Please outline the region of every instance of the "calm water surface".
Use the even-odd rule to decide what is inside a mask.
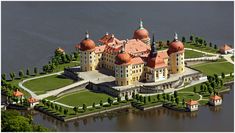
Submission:
[[[234,27],[233,16],[233,1],[229,2],[2,2],[2,36],[1,34],[2,40],[2,71],[8,73],[13,71],[18,73],[19,69],[33,68],[35,66],[41,66],[44,64],[48,63],[49,58],[53,55],[53,51],[59,46],[65,49],[66,52],[70,52],[74,51],[74,45],[80,42],[84,37],[84,32],[88,30],[92,39],[97,40],[105,34],[105,32],[114,33],[117,38],[122,39],[132,38],[134,30],[138,27],[139,18],[143,18],[144,22],[144,26],[148,29],[150,34],[154,32],[157,40],[172,40],[174,32],[178,33],[180,38],[183,36],[187,36],[192,33],[203,37],[207,40],[211,42],[219,45],[224,43],[233,44],[233,31]]]
[[[128,109],[123,110],[97,116],[66,122],[62,122],[55,119],[42,113],[35,111],[29,113],[33,115],[34,123],[40,124],[46,126],[46,127],[55,129],[57,131],[101,131],[149,131],[208,131],[212,132],[221,131],[234,131],[234,120],[233,122],[234,114],[234,109],[233,107],[234,103],[234,99],[233,92],[234,84],[230,84],[231,91],[223,94],[223,102],[222,106],[215,107],[205,106],[200,106],[199,111],[195,112],[179,112],[163,108],[159,108],[153,109],[147,111],[143,111]]]
[[[41,66],[47,63],[49,59],[53,54],[54,49],[59,46],[65,49],[66,53],[74,51],[74,45],[84,38],[84,32],[88,30],[92,39],[96,40],[103,36],[105,32],[114,33],[117,38],[121,39],[132,38],[134,30],[138,27],[139,18],[143,18],[144,22],[144,26],[148,29],[150,33],[155,33],[158,40],[162,40],[173,39],[173,32],[178,32],[180,37],[187,36],[192,33],[203,37],[210,42],[220,45],[224,43],[234,44],[233,35],[234,24],[233,11],[233,2],[2,2],[2,35],[1,50],[2,56],[1,71],[8,73],[13,71],[18,73],[19,69],[33,68],[35,66]],[[96,117],[90,117],[82,120],[78,120],[65,123],[56,120],[39,112],[33,111],[34,122],[59,131],[233,131],[234,119],[233,88],[232,91],[225,95],[223,106],[217,108],[205,107],[200,107],[199,111],[195,113],[181,113],[161,108],[148,111],[123,111]]]

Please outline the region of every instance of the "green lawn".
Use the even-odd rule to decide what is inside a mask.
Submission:
[[[74,81],[70,79],[63,77],[65,76],[59,75],[54,75],[50,76],[42,78],[31,80],[27,82],[26,81],[23,85],[37,94],[42,94],[46,92],[47,91],[48,91],[60,88],[68,85],[73,83]]]
[[[178,91],[181,92],[193,92],[194,87],[196,87],[196,92],[199,92],[200,90],[200,85],[203,83],[199,83],[201,84],[198,84],[185,88],[181,90]]]
[[[190,48],[199,50],[212,53],[217,53],[218,51],[218,49],[217,49],[212,48],[215,46],[213,44],[213,47],[206,46],[202,45],[203,46],[198,46],[189,42],[188,42],[183,45],[187,48]]]
[[[58,65],[53,72],[63,71],[64,69],[65,68],[70,67],[79,66],[80,64],[80,62],[78,61],[72,61],[72,62]]]
[[[222,62],[212,62],[199,64],[191,66],[193,68],[198,70],[207,75],[212,75],[216,74],[221,75],[222,71],[223,72],[226,74],[231,74],[229,73],[233,72],[234,67],[233,64],[230,63],[226,61]]]
[[[112,97],[111,96],[104,93],[97,92],[93,92],[89,90],[82,90],[77,92],[64,95],[56,99],[55,101],[72,106],[79,106],[77,105],[82,106],[84,104],[86,104],[88,106],[92,105],[95,101],[96,104],[99,104],[101,99],[104,102],[102,103],[107,102],[108,97]]]
[[[209,55],[205,55],[204,53],[194,51],[190,50],[185,50],[185,56],[186,60],[188,58],[196,58],[203,57],[204,55],[207,56],[211,56]]]
[[[201,97],[197,94],[187,93],[178,93],[179,101],[182,101],[183,98],[186,102],[187,101],[191,99],[195,100],[199,100],[200,98]]]

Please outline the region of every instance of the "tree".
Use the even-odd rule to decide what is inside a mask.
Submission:
[[[67,109],[64,109],[64,115],[67,115],[68,111]]]
[[[217,49],[217,45],[215,43],[214,48],[215,49]]]
[[[151,102],[151,98],[152,97],[148,96],[148,102]]]
[[[143,102],[144,100],[142,95],[140,95],[139,98],[140,102]]]
[[[174,103],[175,101],[175,99],[173,95],[171,97],[171,102]]]
[[[87,108],[86,104],[83,104],[83,110],[86,111],[87,109]]]
[[[196,87],[194,85],[193,92],[196,93]]]
[[[209,46],[212,47],[212,43],[210,41]]]
[[[13,72],[11,72],[10,75],[12,82],[15,78],[15,73]]]
[[[95,101],[92,106],[94,109],[95,107]]]
[[[178,96],[175,100],[177,105],[179,104],[179,99]]]
[[[170,101],[170,96],[171,95],[167,94],[167,101]]]
[[[190,41],[193,42],[194,40],[194,36],[192,35],[190,35]]]
[[[59,105],[55,104],[55,110],[58,111],[58,106]]]
[[[1,114],[1,131],[4,132],[33,132],[44,131],[48,131],[48,129],[38,125],[33,124],[32,121],[32,116],[30,115],[26,116],[28,117],[22,116],[16,111],[10,110],[6,110],[8,111],[2,111]]]
[[[224,80],[225,76],[224,72],[222,72],[221,76]]]
[[[170,42],[171,41],[167,40],[167,46],[169,46]]]
[[[113,102],[113,100],[109,97],[107,101],[110,105],[111,106]]]
[[[135,94],[137,95],[135,96],[137,101],[139,101],[139,94]]]
[[[44,65],[43,68],[43,72],[46,73],[47,73],[49,69],[49,65]]]
[[[164,102],[166,98],[166,94],[164,92],[162,95]]]
[[[30,75],[29,67],[26,71],[26,75],[30,76],[28,75]]]
[[[157,94],[157,100],[160,101],[160,94]]]
[[[125,95],[125,100],[128,101],[129,100],[128,95]]]
[[[75,106],[73,109],[73,110],[75,113],[76,115],[78,111],[78,107]]]
[[[224,86],[223,80],[220,79],[220,85],[221,87]]]
[[[211,87],[212,86],[208,87],[208,91],[211,95],[213,91],[212,92],[213,88]]]
[[[100,105],[102,108],[103,104],[102,100],[100,100],[100,101]]]
[[[204,90],[204,89],[203,85],[200,85],[200,91],[203,92]]]
[[[183,107],[185,104],[185,99],[183,97],[182,102]]]
[[[60,105],[59,112],[62,112],[62,107]]]
[[[144,97],[144,104],[148,103],[147,102],[147,97]]]
[[[42,99],[42,102],[45,106],[46,104],[46,100],[44,99]]]
[[[135,99],[136,97],[134,96],[136,96],[134,91],[133,93],[132,91],[132,98]]]
[[[185,37],[183,35],[182,40],[182,42],[185,43],[186,41]]]
[[[121,100],[121,98],[122,97],[118,96],[117,100],[120,104]]]
[[[23,70],[20,70],[19,73],[19,77],[22,79],[24,76]]]
[[[178,92],[176,91],[174,91],[174,97],[177,98],[178,96]]]
[[[34,74],[37,75],[38,74],[38,70],[37,67],[34,67]]]
[[[51,105],[50,105],[52,109],[54,109],[54,105],[51,101]]]
[[[2,80],[6,80],[6,74],[4,73],[2,75],[1,74]]]

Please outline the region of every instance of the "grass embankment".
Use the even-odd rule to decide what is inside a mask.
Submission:
[[[47,92],[45,91],[48,91],[60,88],[68,85],[73,83],[74,81],[65,77],[61,75],[54,75],[46,77],[45,77],[32,80],[25,82],[23,85],[37,94],[42,94]]]
[[[207,46],[203,45],[197,45],[193,43],[189,42],[185,42],[187,43],[184,43],[184,46],[187,48],[197,49],[198,50],[211,53],[218,53],[218,49],[215,49],[212,47]]]
[[[116,102],[111,105],[110,104],[106,104],[101,106],[100,105],[95,107],[85,109],[78,109],[76,112],[71,108],[62,107],[62,106],[54,104],[53,107],[44,105],[41,103],[37,105],[36,104],[36,108],[40,107],[43,112],[46,112],[50,114],[53,114],[53,116],[58,117],[59,117],[65,120],[71,118],[82,116],[97,112],[98,113],[102,112],[100,111],[105,111],[111,109],[120,107],[131,104],[130,103],[130,101],[121,101],[120,103]],[[64,113],[64,109],[65,110],[69,111],[66,113]],[[55,106],[58,106],[58,108],[56,111]],[[60,107],[61,109],[61,110],[59,109]]]
[[[107,102],[107,100],[109,97],[112,98],[111,96],[105,93],[99,92],[95,92],[88,90],[83,90],[81,91],[80,91],[64,95],[57,98],[55,99],[54,97],[54,101],[58,102],[72,106],[82,106],[83,104],[87,104],[85,105],[90,106],[94,104],[92,103],[99,104],[102,99],[103,102]],[[50,99],[52,99],[51,97]]]
[[[194,51],[192,50],[185,50],[185,59],[192,58],[197,58],[206,56],[210,56],[212,55],[207,55],[203,53]]]
[[[204,74],[212,76],[215,74],[221,75],[222,72],[226,74],[230,74],[232,72],[233,74],[234,70],[233,72],[234,65],[226,61],[216,61],[214,62],[205,63],[189,66],[191,67],[197,70],[198,70]]]
[[[14,86],[18,87],[19,88],[20,88],[18,84],[23,80],[34,77],[39,76],[46,75],[46,73],[42,73],[35,75],[34,74],[23,76],[25,77],[20,79],[19,77],[18,77],[13,80],[7,80],[7,82]],[[53,73],[61,71],[65,70],[63,69],[67,67],[72,67],[77,66],[79,65],[79,61],[71,61],[73,62],[58,65],[53,72]],[[27,92],[23,90],[22,91],[26,97],[30,97],[30,94]]]

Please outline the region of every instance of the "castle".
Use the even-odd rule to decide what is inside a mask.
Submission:
[[[80,52],[80,67],[83,72],[87,71],[91,71],[103,68],[113,71],[115,74],[115,84],[119,86],[133,85],[134,83],[139,81],[150,82],[156,82],[168,79],[171,74],[183,73],[185,68],[184,59],[184,46],[182,42],[178,38],[176,33],[173,41],[169,45],[168,50],[157,51],[157,45],[154,39],[154,34],[150,44],[150,39],[148,31],[143,27],[143,22],[141,19],[140,24],[138,29],[134,31],[133,39],[127,40],[120,40],[116,38],[113,34],[106,33],[102,38],[97,41],[100,43],[96,44],[89,36],[89,34],[87,31],[85,38],[76,47]]]

